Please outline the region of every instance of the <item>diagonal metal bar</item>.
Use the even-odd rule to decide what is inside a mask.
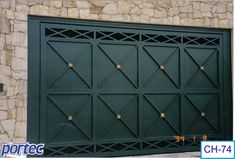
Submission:
[[[73,116],[75,116],[83,107],[84,109],[84,106],[88,103],[86,102],[90,101],[92,95],[90,95],[85,99],[84,100],[80,105],[79,103],[79,105],[77,109],[77,111],[76,109],[72,115]]]
[[[91,146],[92,145],[87,145],[81,148],[73,146],[70,147],[74,148],[78,150],[70,154],[74,154],[84,151],[88,153],[91,151],[85,150]]]
[[[146,81],[143,86],[145,87],[150,83],[151,83],[152,80],[157,77],[157,76],[160,71],[159,66],[160,68],[160,65],[152,56],[144,46],[143,48],[147,54],[154,62],[158,67],[154,73],[153,73],[149,79],[149,80]],[[163,63],[164,66],[171,58],[175,53],[177,49],[178,51],[178,48],[176,48],[167,58]],[[176,87],[179,88],[178,84],[171,78],[167,72],[163,71],[165,74]]]
[[[116,113],[109,104],[105,102],[103,98],[100,96],[98,96],[99,100],[100,98],[102,102],[108,107],[111,112],[115,115]],[[137,137],[137,136],[131,128],[129,128],[124,120],[120,119],[120,120],[125,127],[135,136]],[[123,113],[125,108],[134,100],[137,95],[133,98],[130,98],[126,105],[120,110],[120,113]],[[113,124],[112,121],[111,121],[108,127],[108,129],[112,128],[110,127],[113,126],[114,122]],[[105,131],[102,136],[106,133]]]
[[[51,97],[47,96],[56,106],[58,109],[59,107],[59,109],[67,118],[68,114],[63,111],[56,103]],[[77,128],[79,128],[79,129],[88,139],[92,139],[87,135],[87,133],[82,130],[82,129],[72,120],[71,119],[72,123],[74,123]]]
[[[214,100],[215,96],[212,97],[212,98],[206,105],[201,112],[201,110],[199,110],[199,109],[193,101],[186,95],[185,96],[186,98],[191,104],[198,112],[198,113],[202,114],[200,113],[203,112],[208,105]],[[204,121],[205,119],[209,125],[217,132],[218,131],[209,121],[206,117],[204,117]],[[193,125],[193,123],[195,123],[200,119],[202,118],[200,116],[194,120],[191,125]],[[189,130],[187,132],[192,129],[192,128],[193,127],[189,128]]]
[[[99,87],[101,87],[109,80],[112,75],[114,75],[114,72],[115,74],[117,70],[115,67],[104,79],[100,82]],[[126,55],[121,59],[119,64],[125,65],[124,64],[129,57],[130,57],[133,50],[137,48],[135,47],[134,47],[126,54],[128,55]],[[100,49],[109,60],[110,60],[112,64],[116,67],[116,63],[108,56],[103,48],[99,45],[98,46]],[[129,82],[136,88],[137,88],[137,87],[131,79],[121,70],[120,72],[125,76],[123,77],[126,77]]]
[[[49,84],[49,88],[53,86],[65,73],[70,69],[66,68],[65,69],[54,81]],[[66,61],[63,56],[60,55],[57,49],[55,49],[48,41],[48,45],[53,49],[56,54],[57,55],[61,58],[63,62],[67,65],[69,62]],[[79,76],[79,78],[89,87],[87,88],[91,88],[91,86],[82,78],[84,77],[81,77],[79,73],[75,71],[75,74]],[[83,49],[82,51],[83,53],[74,61],[76,61],[84,55],[84,51],[91,46],[89,44],[89,46]],[[73,68],[72,68],[73,70],[75,69]]]
[[[198,69],[194,74],[188,81],[187,84],[190,84],[197,75],[198,77],[198,75],[201,71],[200,72],[199,66],[201,66],[190,54],[186,48],[185,50],[186,52],[190,58],[198,67]],[[217,85],[205,71],[202,71],[203,73],[216,88],[217,86]],[[207,65],[207,63],[209,60],[214,54],[217,50],[216,48],[215,51],[211,53],[209,57],[204,61],[202,65],[205,66]]]
[[[54,37],[52,36],[59,34],[57,35],[62,35],[60,36],[67,38],[65,37],[69,38],[65,35],[60,33],[67,30],[68,29],[61,29],[61,31],[56,31],[52,28],[49,29],[55,32],[55,33],[50,35],[50,37]]]
[[[178,134],[180,133],[178,131],[169,120],[167,120],[166,116],[164,119],[171,128]],[[171,100],[162,112],[166,112],[166,111],[178,96],[177,94],[176,96],[171,99]],[[160,111],[156,108],[154,103],[150,102],[152,101],[150,100],[144,95],[144,97],[152,106],[160,115],[161,111]],[[158,124],[154,123],[158,121],[157,119],[161,119],[157,117],[154,121],[151,126],[147,131],[149,133],[151,128],[151,131],[154,127],[155,126]],[[146,135],[146,132],[145,133]]]
[[[109,150],[114,152],[116,150],[112,148],[112,147],[117,144],[114,143],[108,146],[105,145],[104,147],[102,144],[99,144],[99,146],[105,148],[101,150],[98,152],[102,152],[106,150]]]
[[[74,125],[86,136],[90,141],[91,139],[91,138],[87,133],[87,132],[82,129],[74,120],[71,120]]]
[[[98,39],[102,39],[101,40],[107,37],[115,41],[118,41],[112,37],[110,36],[116,33],[114,32],[112,32],[108,34],[106,34],[101,31],[97,31],[96,33],[99,33],[103,35],[103,36]]]
[[[123,143],[121,144],[125,146],[124,150],[123,148],[122,151],[124,151],[128,149],[129,148],[131,148],[135,150],[139,150],[138,149],[134,147],[134,146],[138,144],[139,143],[135,142],[133,143],[128,145],[128,144]]]

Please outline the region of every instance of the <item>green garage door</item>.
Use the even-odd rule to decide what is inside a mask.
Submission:
[[[114,156],[187,151],[199,150],[201,140],[212,140],[231,139],[232,125],[232,120],[230,61],[230,30],[191,28],[119,23],[47,18],[29,16],[29,61],[28,142],[45,143],[45,156]]]

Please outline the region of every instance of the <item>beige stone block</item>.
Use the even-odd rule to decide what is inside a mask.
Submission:
[[[39,5],[33,5],[35,6],[31,6],[30,9],[30,14],[37,15],[48,15],[49,8],[47,6]]]
[[[27,93],[27,82],[24,80],[18,80],[16,86],[17,93]]]
[[[52,7],[50,7],[49,10],[49,15],[54,16],[59,16],[60,14],[60,9]]]
[[[64,7],[62,7],[60,11],[60,16],[65,17],[69,16],[68,15],[68,9]]]
[[[7,19],[12,19],[10,20],[14,19],[14,14],[12,10],[3,9],[2,12],[2,16],[6,18]]]
[[[8,76],[12,75],[11,74],[11,68],[8,66],[4,65],[0,65],[0,70],[1,74]]]
[[[52,0],[50,4],[51,7],[54,7],[60,9],[62,6],[62,0]]]
[[[211,12],[212,6],[211,4],[207,3],[201,3],[200,6],[200,11],[203,12]]]
[[[14,135],[16,136],[14,137],[25,138],[26,136],[26,122],[16,122],[15,131]]]
[[[25,71],[15,71],[13,72],[12,73],[12,78],[16,79],[19,80],[17,79],[22,79],[26,80],[27,78],[27,72]]]
[[[97,19],[95,20],[99,19],[99,15],[97,14],[91,14],[90,17],[92,19]]]
[[[147,2],[143,2],[141,9],[142,8],[149,8],[154,9],[155,8],[155,4],[151,3],[151,1]]]
[[[174,8],[170,8],[168,11],[168,15],[170,16],[174,16],[179,14],[179,8],[177,7],[172,7]]]
[[[8,87],[6,91],[7,91],[7,92],[6,96],[10,97],[14,95],[14,87]]]
[[[0,51],[4,49],[5,43],[5,36],[1,36],[3,37],[0,37]]]
[[[167,17],[169,18],[163,18],[162,21],[163,24],[169,24],[167,25],[173,24],[173,18],[171,17]]]
[[[63,6],[69,8],[76,8],[77,7],[76,4],[76,0],[63,0]]]
[[[16,85],[16,80],[14,79],[10,79],[10,86],[15,87]]]
[[[18,32],[13,32],[12,35],[12,45],[25,47],[27,42],[27,40],[26,33]]]
[[[8,119],[16,119],[16,111],[15,107],[8,109]],[[11,103],[13,101],[12,99]]]
[[[108,4],[103,8],[102,13],[107,14],[118,14],[118,5],[114,3],[112,4],[113,3],[109,4]]]
[[[0,17],[0,33],[1,33],[9,34],[10,32],[11,27],[10,29],[11,26],[10,25],[10,20],[7,19],[3,17]]]
[[[139,22],[140,20],[140,16],[138,15],[131,15],[131,21],[135,22]],[[156,18],[152,18],[150,19],[154,19]]]
[[[193,6],[193,9],[200,10],[200,3],[202,2],[192,2]]]
[[[26,138],[13,138],[12,142],[15,143],[25,143],[26,142]]]
[[[110,19],[110,20],[115,21],[124,21],[124,17],[121,15],[112,15]]]
[[[145,15],[141,15],[140,18],[140,22],[145,23],[150,23],[150,17]]]
[[[124,1],[119,1],[118,4],[119,14],[129,14],[130,8],[130,4]]]
[[[223,28],[227,28],[231,25],[229,25],[229,20],[225,19],[223,20],[219,20],[219,25],[218,23],[219,27]]]
[[[27,61],[24,59],[14,57],[13,56],[12,61],[11,67],[13,71],[26,71],[27,69]]]
[[[8,110],[7,99],[5,98],[1,99],[0,100],[0,110]]]
[[[186,6],[180,7],[180,12],[183,13],[189,13],[193,12],[193,8],[190,4],[189,6]]]
[[[225,4],[220,4],[222,3],[218,4],[212,8],[212,13],[223,13],[227,11],[227,8]]]
[[[178,25],[180,25],[181,21],[180,22],[180,17],[177,15],[173,17],[173,24]]]
[[[79,9],[89,9],[91,6],[91,4],[86,0],[76,0],[78,10]]]
[[[193,26],[193,19],[185,18],[183,19],[181,19],[181,24],[184,25],[188,25]]]
[[[220,19],[224,19],[227,18],[227,13],[221,13],[219,14],[218,15],[219,20]]]
[[[90,9],[80,9],[79,13],[80,11],[80,18],[84,18],[85,19],[90,18]]]
[[[157,1],[159,6],[165,8],[171,8],[172,7],[171,0],[159,0]]]
[[[0,109],[0,120],[3,120],[7,119],[7,112],[5,111],[1,111]]]
[[[17,108],[17,119],[16,117],[17,121],[26,121],[27,117],[27,113],[26,108]]]
[[[19,12],[27,12],[28,14],[29,10],[29,7],[26,5],[17,5],[16,7],[16,11]]]
[[[15,122],[16,121],[11,119],[9,120],[4,120],[0,121],[1,124],[3,128],[6,132],[10,132],[14,131]]]
[[[78,18],[79,16],[79,10],[76,8],[68,8],[68,17],[74,18]]]
[[[207,27],[211,26],[210,19],[211,18],[205,17],[204,16],[203,22],[203,26],[209,26]]]
[[[27,5],[27,0],[16,0],[16,3],[19,4],[23,4]]]
[[[149,17],[153,17],[154,13],[154,9],[141,9],[141,10],[143,14],[144,15]]]
[[[28,5],[30,6],[38,4],[42,4],[43,1],[41,0],[28,0]]]
[[[27,59],[27,49],[23,47],[15,47],[15,57],[18,58]]]
[[[156,9],[154,15],[154,17],[159,18],[166,18],[167,17],[167,13],[165,9]]]
[[[23,21],[15,21],[14,24],[14,32],[27,32],[27,22]]]
[[[2,50],[0,56],[0,62],[1,64],[5,64],[6,66],[10,66],[11,63],[11,59],[13,55],[11,52],[11,50]]]
[[[138,6],[134,6],[132,9],[131,7],[130,14],[137,15],[141,15],[141,10]]]
[[[111,17],[111,15],[107,14],[99,14],[99,19],[105,20],[109,20]]]
[[[24,12],[16,12],[14,13],[15,17],[16,20],[27,21],[27,16],[28,14]]]
[[[212,18],[211,21],[211,26],[214,27],[218,27],[219,20],[217,19],[219,18]]]
[[[202,16],[202,15],[201,11],[197,10],[194,10],[193,13],[193,18],[201,18]]]
[[[104,7],[106,5],[106,1],[104,0],[89,0],[90,4],[91,2],[93,6],[94,5],[98,7]]]
[[[7,143],[11,141],[8,136],[7,133],[0,133],[0,143],[3,143],[1,144],[6,143]]]

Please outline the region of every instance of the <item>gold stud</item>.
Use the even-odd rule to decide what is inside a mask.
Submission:
[[[73,67],[73,64],[72,63],[68,63],[68,67],[71,68]]]
[[[72,116],[68,116],[68,120],[71,121],[73,120],[73,117]]]
[[[121,65],[119,64],[117,64],[116,67],[117,69],[121,69]]]
[[[162,65],[160,65],[160,69],[162,69],[163,71],[164,67],[163,65]]]
[[[201,112],[201,116],[204,117],[205,115],[205,113],[203,112]]]
[[[163,114],[162,112],[160,115],[161,118],[164,118],[165,116],[164,112]]]
[[[204,66],[200,66],[200,69],[203,70],[204,70]]]
[[[116,114],[116,118],[119,119],[121,119],[121,114]]]

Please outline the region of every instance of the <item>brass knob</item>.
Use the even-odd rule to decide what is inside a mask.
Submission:
[[[71,68],[73,67],[73,64],[72,63],[68,63],[68,67]]]
[[[200,69],[203,70],[204,70],[204,66],[200,66]]]
[[[117,64],[116,67],[117,69],[121,69],[121,65],[119,64]]]
[[[73,120],[73,117],[72,116],[68,116],[68,120],[71,121]]]
[[[119,119],[121,119],[121,114],[116,114],[116,118]]]
[[[205,115],[205,113],[203,112],[201,112],[201,116],[204,117]]]
[[[162,65],[160,65],[160,69],[162,69],[163,71],[164,67],[163,65]]]
[[[165,116],[164,112],[163,114],[162,112],[160,115],[161,118],[164,118]]]

